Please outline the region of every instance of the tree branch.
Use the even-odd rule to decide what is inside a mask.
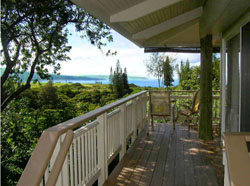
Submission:
[[[1,111],[3,111],[12,100],[18,97],[18,95],[27,89],[30,88],[30,83],[32,79],[35,72],[35,68],[38,62],[39,58],[41,54],[40,50],[39,52],[38,50],[36,57],[33,62],[28,79],[26,81],[25,85],[23,85],[10,95],[3,99],[5,100],[2,100],[1,107]]]
[[[11,59],[9,55],[8,48],[8,44],[6,35],[4,30],[2,30],[1,36],[1,40],[4,54],[6,61],[6,67],[4,72],[2,76],[1,77],[1,89],[4,83],[7,79],[9,77],[9,73],[10,74],[12,69],[15,64]]]

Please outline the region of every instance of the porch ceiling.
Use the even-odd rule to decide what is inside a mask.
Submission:
[[[219,46],[221,33],[225,31],[230,26],[243,14],[250,11],[250,0],[165,0],[71,0],[76,4],[83,8],[91,14],[101,20],[105,23],[140,47],[199,47],[200,36],[203,36],[207,34],[213,34],[213,46]]]

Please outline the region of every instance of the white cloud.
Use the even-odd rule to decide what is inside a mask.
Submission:
[[[144,53],[144,49],[138,47],[134,44],[119,34],[113,31],[114,42],[107,45],[104,49],[105,50],[111,49],[112,51],[117,50],[117,56],[111,56],[107,57],[104,51],[99,50],[96,46],[91,45],[86,39],[82,39],[77,35],[75,34],[69,37],[69,42],[72,48],[69,54],[71,60],[67,62],[61,62],[61,74],[74,75],[83,75],[96,74],[94,75],[103,74],[109,74],[111,65],[113,67],[115,67],[118,58],[123,68],[127,67],[128,75],[133,76],[147,76],[146,68],[144,62],[145,59],[149,57],[150,53]],[[186,59],[189,59],[191,65],[198,65],[200,60],[200,54],[188,54],[180,53],[178,54],[172,54],[177,58],[176,62],[180,62],[181,60],[186,61]],[[177,76],[175,73],[175,79]]]

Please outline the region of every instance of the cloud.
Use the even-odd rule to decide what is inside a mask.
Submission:
[[[116,64],[117,60],[119,60],[121,64],[122,68],[127,67],[128,75],[133,76],[147,76],[146,68],[144,62],[150,55],[149,53],[144,53],[144,49],[138,47],[134,44],[113,30],[112,33],[115,41],[106,45],[103,50],[98,49],[97,47],[90,44],[90,42],[85,39],[80,38],[79,35],[73,32],[73,35],[69,37],[69,43],[72,47],[69,55],[71,59],[70,61],[61,63],[61,74],[74,75],[83,75],[96,74],[94,75],[103,74],[109,74],[111,65],[114,68]],[[189,59],[191,65],[198,65],[200,60],[200,54],[188,54],[180,53],[178,54],[169,54],[174,55],[177,59],[176,61],[178,64],[181,60],[185,61]],[[111,48],[111,51],[117,51],[117,55],[107,57],[104,52]],[[177,77],[175,73],[175,79]]]

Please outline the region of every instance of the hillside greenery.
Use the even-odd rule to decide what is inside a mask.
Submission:
[[[7,186],[16,184],[33,150],[43,130],[67,120],[83,114],[117,100],[116,95],[110,89],[109,85],[97,84],[89,85],[91,84],[69,83],[65,84],[61,83],[54,83],[50,80],[48,83],[32,84],[31,88],[23,92],[16,100],[11,102],[1,114],[1,124],[2,160],[2,184]],[[131,94],[138,92],[144,89],[131,84]],[[129,94],[124,95],[128,96]]]
[[[41,83],[31,84],[31,88],[26,90],[18,96],[16,100],[12,101],[1,114],[1,150],[2,185],[11,186],[16,184],[39,138],[43,130],[55,125],[103,106],[119,99],[115,90],[111,88],[109,84],[91,84],[69,83],[54,83],[50,81],[47,83]],[[182,62],[182,66],[179,67],[179,80],[180,84],[176,87],[169,87],[168,90],[198,90],[200,81],[199,82],[200,71],[199,66],[194,67],[190,67],[188,60],[186,63]],[[214,58],[213,69],[214,67],[213,82],[213,90],[219,90],[219,66],[220,62],[218,58]],[[133,84],[129,84],[129,91],[125,91],[121,97],[125,97],[132,94],[139,92],[146,89],[156,89],[158,88],[139,87]]]

